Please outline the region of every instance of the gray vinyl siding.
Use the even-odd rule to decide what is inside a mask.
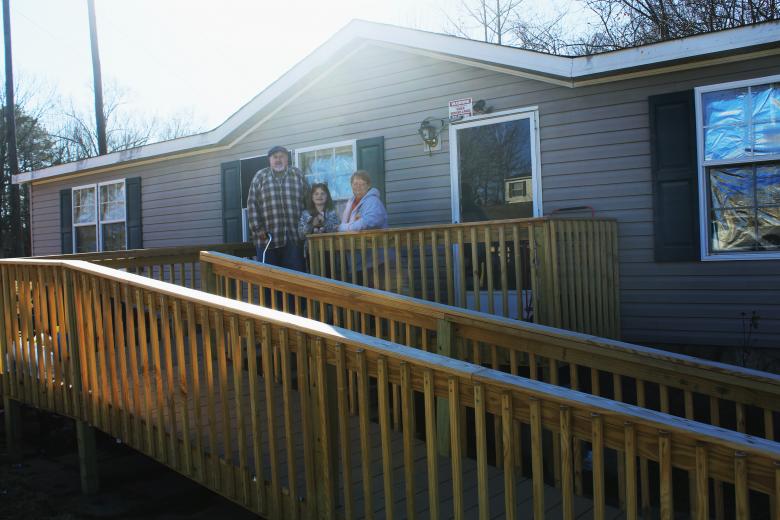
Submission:
[[[446,117],[447,101],[465,96],[484,100],[497,111],[537,105],[539,112],[544,213],[571,206],[591,205],[598,216],[618,219],[622,326],[624,339],[642,343],[739,347],[743,343],[740,313],[757,311],[762,316],[755,345],[780,348],[780,261],[655,263],[653,259],[653,217],[647,101],[649,95],[685,90],[697,86],[777,74],[776,56],[578,88],[555,86],[539,81],[383,48],[369,46],[332,70],[330,74],[298,95],[300,86],[290,91],[296,98],[229,149],[33,186],[33,243],[36,256],[60,252],[58,193],[61,188],[123,177],[142,176],[144,246],[149,247],[221,242],[220,166],[222,162],[263,154],[271,145],[282,144],[293,149],[351,139],[385,136],[387,210],[391,226],[449,222],[451,216],[449,146],[445,130],[441,151],[427,154],[416,132],[421,120],[428,116]],[[260,112],[255,121],[268,115]]]

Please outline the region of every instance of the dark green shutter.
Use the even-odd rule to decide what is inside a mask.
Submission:
[[[69,188],[60,190],[60,213],[61,235],[61,254],[71,254],[73,250],[72,212],[72,190]]]
[[[141,177],[127,178],[125,184],[126,195],[127,241],[127,245],[128,249],[143,249],[142,214]]]
[[[386,202],[385,178],[384,137],[380,137],[358,140],[356,144],[357,161],[357,170],[366,170],[370,175],[372,182],[372,187],[379,189],[382,201]]]
[[[242,228],[241,174],[240,169],[240,161],[232,161],[221,165],[222,212],[223,230],[223,242],[227,243],[242,242],[243,237]]]
[[[693,90],[649,97],[650,137],[654,216],[655,258],[657,262],[697,261],[700,257],[698,187],[695,119]]]

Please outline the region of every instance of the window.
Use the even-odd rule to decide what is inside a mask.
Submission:
[[[127,249],[126,226],[126,205],[125,180],[120,180],[73,188],[72,192],[73,210],[73,251],[77,253]]]
[[[720,259],[780,258],[780,75],[769,78],[696,88],[701,205],[702,258],[711,260]]]
[[[296,163],[306,177],[309,184],[326,182],[328,186],[334,201],[347,201],[352,194],[349,178],[356,169],[355,150],[356,141],[346,141],[337,143],[296,150]]]

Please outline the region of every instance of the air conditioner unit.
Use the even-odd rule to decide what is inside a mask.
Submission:
[[[505,199],[507,203],[533,202],[531,177],[521,177],[505,180]]]

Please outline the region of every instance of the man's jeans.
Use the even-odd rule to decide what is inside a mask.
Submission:
[[[303,250],[301,242],[297,241],[288,241],[284,246],[267,250],[265,259],[265,263],[302,272],[306,270],[305,265],[305,261],[303,255]],[[256,250],[258,261],[262,261],[263,248],[257,247]]]

